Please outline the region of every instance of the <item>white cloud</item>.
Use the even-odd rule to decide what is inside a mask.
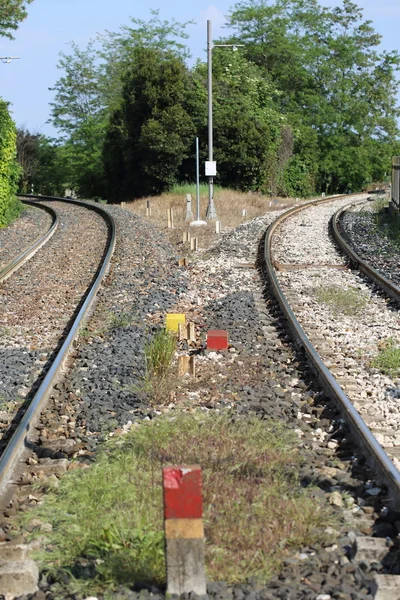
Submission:
[[[205,25],[208,19],[212,21],[213,29],[217,29],[221,28],[225,24],[226,20],[224,13],[218,8],[214,5],[209,5],[205,10],[201,11],[199,16],[197,20],[196,20],[199,25]]]

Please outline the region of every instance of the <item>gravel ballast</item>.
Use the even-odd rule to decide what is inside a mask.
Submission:
[[[369,600],[370,567],[351,562],[356,535],[371,534],[374,515],[384,503],[384,492],[378,488],[377,496],[370,496],[372,472],[367,469],[362,460],[355,462],[356,449],[343,440],[347,431],[335,421],[337,415],[313,380],[300,354],[295,353],[281,322],[282,317],[255,264],[261,250],[260,241],[263,232],[277,213],[255,219],[222,236],[216,245],[205,252],[193,255],[189,269],[177,268],[177,254],[160,232],[144,221],[117,208],[108,208],[118,221],[119,241],[109,279],[101,294],[95,313],[74,354],[75,361],[64,382],[58,385],[52,401],[42,420],[40,445],[56,437],[73,441],[69,455],[88,455],[115,429],[123,430],[144,418],[155,418],[158,413],[197,407],[209,411],[229,407],[239,414],[255,413],[261,418],[275,418],[287,423],[297,434],[302,458],[301,477],[305,484],[317,483],[314,494],[334,505],[334,494],[346,491],[350,499],[345,507],[339,504],[333,509],[341,515],[335,543],[330,545],[316,544],[288,557],[283,570],[266,585],[250,581],[232,587],[222,583],[208,583],[208,594],[210,598],[232,599],[313,599]],[[144,346],[156,328],[162,325],[167,311],[175,312],[184,311],[194,324],[203,342],[208,328],[228,329],[231,347],[227,353],[197,352],[197,375],[195,380],[182,379],[173,394],[157,407],[151,406],[141,384],[144,373]],[[56,598],[79,598],[65,593],[63,582],[42,577],[41,592],[49,600]],[[154,589],[138,591],[122,588],[111,597],[134,599],[163,597],[163,592]],[[307,262],[297,248],[289,251],[292,260]],[[52,425],[58,413],[62,415],[63,423],[54,434]],[[342,259],[330,250],[329,260],[341,265]],[[280,262],[289,262],[285,250],[280,250]],[[129,314],[129,324],[118,318]],[[327,261],[321,252],[317,260]],[[310,260],[311,242],[307,251]]]
[[[346,211],[341,220],[341,225],[348,241],[356,253],[378,271],[397,285],[400,286],[400,271],[399,267],[400,251],[400,243],[396,244],[386,231],[384,227],[378,227],[376,222],[377,216],[373,202],[369,206],[363,207],[358,211]]]
[[[315,340],[319,352],[340,383],[343,379],[344,390],[367,422],[379,442],[386,448],[396,465],[400,466],[398,453],[390,449],[400,447],[399,380],[383,374],[372,366],[372,361],[389,339],[399,340],[400,323],[397,305],[375,291],[375,287],[355,271],[346,268],[346,259],[340,254],[327,234],[330,216],[349,200],[343,199],[328,206],[317,206],[307,210],[306,216],[300,215],[286,222],[279,232],[279,247],[276,252],[284,263],[284,256],[299,263],[310,263],[310,268],[280,272],[278,276],[283,289],[294,300],[296,316],[311,340]],[[361,307],[350,314],[345,314],[331,305],[318,299],[318,293],[323,289],[349,290],[359,298]],[[329,256],[329,263],[343,268],[313,268],[324,261],[323,256]],[[319,255],[313,254],[310,259],[309,249],[311,245],[319,248]],[[302,237],[299,230],[306,221],[310,227],[304,227]]]
[[[0,418],[2,438],[6,434],[14,413],[26,399],[30,399],[46,369],[51,356],[65,332],[72,317],[94,276],[103,255],[108,237],[107,225],[98,214],[84,208],[62,203],[52,202],[51,206],[60,214],[60,225],[54,237],[29,261],[0,286],[0,295],[2,308],[0,316]]]
[[[20,217],[6,228],[0,228],[0,271],[9,264],[35,242],[35,240],[49,229],[52,223],[51,216],[44,210],[26,205]]]

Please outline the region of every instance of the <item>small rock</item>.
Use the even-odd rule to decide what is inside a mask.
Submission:
[[[343,499],[340,493],[336,491],[328,495],[329,503],[334,506],[341,507],[343,506]]]

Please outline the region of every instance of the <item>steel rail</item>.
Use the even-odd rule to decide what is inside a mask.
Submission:
[[[264,256],[268,275],[275,294],[292,332],[303,348],[311,364],[314,368],[325,390],[334,401],[342,416],[349,426],[351,435],[355,442],[363,451],[376,469],[379,481],[388,487],[392,503],[399,509],[400,503],[400,474],[389,457],[373,435],[366,424],[323,361],[301,326],[290,306],[279,283],[274,267],[271,250],[272,238],[275,231],[282,222],[294,214],[320,202],[309,203],[297,208],[288,210],[275,220],[268,228],[265,235]]]
[[[25,449],[29,447],[29,434],[33,429],[38,421],[52,388],[58,377],[80,328],[88,314],[94,302],[97,293],[104,278],[107,274],[109,269],[116,242],[116,226],[113,217],[106,211],[100,207],[83,201],[54,197],[38,196],[38,200],[62,201],[81,206],[93,210],[102,216],[107,223],[109,232],[105,254],[102,259],[101,266],[98,270],[97,274],[88,291],[85,299],[77,315],[71,325],[69,332],[50,367],[13,435],[9,442],[0,459],[0,494],[4,494],[7,485],[12,478],[12,472]]]
[[[29,200],[25,200],[24,203],[33,206],[35,206],[49,213],[52,218],[52,224],[46,233],[37,238],[35,242],[25,250],[21,255],[16,258],[8,265],[0,271],[0,284],[8,278],[32,257],[36,254],[36,252],[48,242],[57,230],[59,223],[59,219],[57,213],[51,208],[47,206],[38,204]]]
[[[390,296],[400,302],[400,287],[395,284],[382,274],[380,273],[357,254],[346,241],[341,232],[340,225],[340,220],[343,213],[360,203],[352,203],[341,208],[332,216],[331,221],[333,237],[340,248],[349,258],[352,263],[357,265],[358,269],[371,279]]]

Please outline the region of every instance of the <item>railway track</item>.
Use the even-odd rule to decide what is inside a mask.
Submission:
[[[13,258],[10,263],[0,269],[0,284],[4,282],[9,277],[31,258],[35,255],[38,250],[49,241],[56,231],[59,224],[58,215],[51,207],[33,202],[25,199],[23,203],[29,206],[33,206],[37,209],[47,212],[51,218],[51,226],[43,233],[38,236],[36,240],[27,247],[17,256]]]
[[[395,299],[396,301],[400,301],[400,286],[381,273],[366,260],[361,257],[351,246],[351,240],[347,240],[347,236],[340,224],[345,212],[348,212],[357,207],[358,208],[359,203],[355,204],[351,203],[341,208],[332,216],[332,228],[333,236],[338,245],[351,262],[354,265],[388,295]]]
[[[346,339],[350,326],[358,331],[360,314],[345,318],[344,332],[329,323],[339,318],[327,307],[321,309],[321,301],[316,300],[317,292],[323,297],[323,288],[332,291],[331,285],[350,294],[354,289],[357,293],[364,287],[362,280],[350,272],[348,262],[353,264],[379,287],[396,300],[400,299],[399,288],[358,256],[341,234],[339,222],[343,212],[366,200],[360,197],[349,205],[348,199],[343,198],[328,203],[314,203],[289,211],[278,218],[268,229],[265,239],[265,259],[269,277],[282,310],[294,337],[303,348],[324,389],[334,401],[349,429],[353,439],[375,468],[379,482],[387,486],[389,493],[386,503],[398,512],[400,505],[400,449],[398,409],[394,401],[391,407],[385,406],[386,395],[381,393],[380,384],[394,392],[396,388],[396,383],[376,375],[377,379],[367,395],[361,382],[370,379],[371,375],[363,362],[357,360],[355,343]],[[400,598],[399,579],[388,575],[379,575],[375,577],[374,597],[384,600]],[[384,337],[376,320],[377,314],[372,312],[369,320],[362,319],[361,327],[368,326],[364,336],[371,338],[377,343]],[[369,559],[378,561],[386,555],[385,544],[382,540],[380,550],[376,538],[369,538],[360,545],[365,550],[369,547]],[[376,302],[376,310],[385,309],[385,304],[372,293],[365,292],[364,312],[368,312],[367,303]],[[328,238],[328,227],[331,220],[334,240],[349,259],[345,262]],[[394,334],[399,332],[398,312],[391,310],[392,321],[388,328]],[[374,393],[380,406],[374,408]],[[280,245],[274,239],[280,235]],[[291,220],[296,220],[295,226],[291,227]],[[325,294],[325,302],[332,300]],[[382,315],[381,319],[385,321],[387,316]],[[317,234],[316,222],[320,229]]]
[[[83,202],[58,198],[40,197],[41,207],[53,215],[53,226],[35,245],[35,252],[53,236],[58,225],[60,234],[8,282],[3,284],[0,290],[4,300],[2,313],[0,317],[3,329],[0,347],[4,355],[1,377],[4,383],[12,356],[7,348],[11,347],[23,356],[24,366],[17,375],[11,375],[21,387],[18,393],[20,398],[15,407],[8,401],[7,414],[2,413],[2,453],[0,459],[0,491],[5,501],[12,491],[9,484],[18,476],[18,464],[25,451],[35,446],[35,429],[50,392],[61,375],[63,367],[77,335],[89,313],[99,288],[108,270],[116,241],[114,219],[100,207]],[[19,268],[31,255],[32,249],[23,254],[18,263]],[[84,260],[79,265],[78,256],[85,256]],[[93,258],[86,258],[90,251],[94,253]],[[82,243],[87,244],[82,255]],[[9,267],[6,275],[12,274]],[[13,407],[17,409],[16,414],[12,412]],[[28,202],[37,205],[32,199]]]
[[[186,312],[199,327],[206,322],[210,328],[226,327],[229,331],[233,351],[217,361],[211,356],[199,356],[199,372],[203,386],[197,391],[179,389],[174,400],[178,406],[180,395],[184,404],[209,410],[236,406],[239,414],[255,413],[262,418],[276,418],[302,424],[299,446],[314,461],[310,447],[325,458],[311,469],[312,479],[318,477],[329,480],[328,493],[341,488],[340,479],[363,489],[363,475],[375,476],[364,464],[351,463],[355,445],[341,440],[340,466],[337,470],[335,428],[340,426],[335,410],[324,408],[332,420],[333,433],[323,437],[321,431],[326,425],[326,417],[320,421],[322,393],[301,365],[301,358],[290,349],[279,311],[270,297],[266,307],[254,268],[255,252],[249,248],[273,217],[257,219],[226,236],[207,258],[198,261],[189,274],[176,270],[175,262],[163,256],[163,243],[154,243],[155,232],[115,208],[107,208],[119,221],[121,240],[112,285],[101,299],[107,310],[136,311],[130,325],[97,336],[96,327],[102,323],[98,314],[91,325],[89,342],[78,347],[68,376],[55,392],[55,406],[43,414],[40,447],[49,452],[33,462],[24,463],[25,474],[20,474],[19,481],[22,503],[29,503],[30,484],[40,481],[31,474],[66,470],[65,458],[57,459],[57,451],[63,450],[62,439],[45,439],[44,433],[58,431],[58,419],[65,419],[86,446],[82,451],[72,436],[65,439],[64,456],[76,455],[78,451],[90,456],[97,443],[97,432],[112,418],[122,429],[129,419],[138,422],[143,418],[154,418],[159,413],[135,400],[135,395],[126,391],[138,366],[138,357],[143,346],[143,322],[153,323],[159,309],[161,322],[166,311],[176,302],[173,310]],[[266,592],[268,598],[309,598],[312,590],[321,591],[338,589],[346,598],[350,598],[348,588],[365,590],[361,572],[354,567],[356,578],[344,572],[349,561],[333,547],[326,550],[304,549],[298,570],[289,562],[283,574]],[[368,564],[387,555],[388,547],[384,538],[372,541],[366,533],[346,539],[348,545],[357,547],[358,558]],[[274,258],[279,270],[275,275],[277,280],[312,272],[312,264],[300,255],[290,260],[281,255]],[[348,266],[333,251],[319,261],[323,268],[338,274],[348,272]],[[372,515],[368,512],[353,527],[372,532]],[[386,583],[376,578],[376,598],[388,600]],[[367,492],[359,491],[370,509],[367,481]],[[387,502],[385,490],[378,490],[382,503]],[[304,466],[304,478],[310,477],[309,467]],[[299,294],[292,287],[292,297]],[[320,550],[322,564],[317,560]],[[308,230],[307,223],[300,230]],[[58,591],[55,597],[63,597]]]

